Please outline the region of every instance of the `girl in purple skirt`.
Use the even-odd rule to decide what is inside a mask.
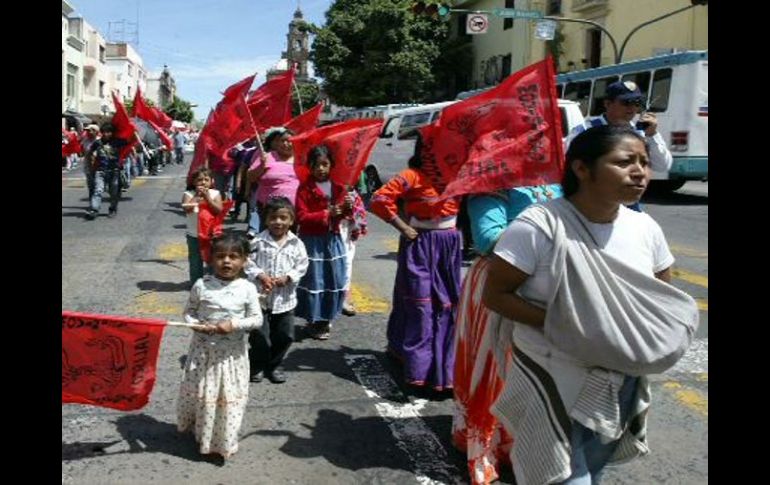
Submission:
[[[404,363],[406,383],[417,386],[429,386],[438,391],[448,390],[453,387],[454,357],[454,334],[456,310],[459,299],[462,238],[456,227],[456,216],[459,206],[457,200],[451,199],[435,203],[439,193],[421,170],[422,162],[421,156],[422,140],[418,137],[414,155],[409,159],[409,168],[398,174],[374,194],[369,210],[401,232],[398,254],[398,265],[394,289],[392,309],[387,328],[388,351]],[[405,220],[398,216],[397,202],[400,198],[404,204]]]

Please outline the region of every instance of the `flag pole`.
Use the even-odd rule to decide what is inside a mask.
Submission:
[[[165,323],[169,326],[180,327],[184,327],[192,329],[201,329],[207,327],[207,325],[190,323],[178,321],[168,321]]]
[[[255,132],[256,139],[260,149],[260,153],[264,154],[266,153],[264,149],[264,147],[262,143],[257,129],[252,116],[250,109],[248,109],[248,104],[245,97],[244,95],[244,103],[245,103],[247,107],[247,111],[253,128]]]
[[[299,109],[300,109],[300,113],[301,115],[304,111],[302,105],[301,97],[297,84],[293,78],[292,80],[292,84],[293,86],[298,99]]]

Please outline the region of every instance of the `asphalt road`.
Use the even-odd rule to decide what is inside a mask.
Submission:
[[[238,454],[224,465],[199,457],[193,437],[175,431],[175,399],[191,334],[185,329],[167,328],[158,363],[158,378],[148,407],[129,413],[78,405],[62,406],[62,482],[79,484],[276,483],[467,483],[464,457],[450,445],[452,400],[412,392],[401,387],[398,368],[384,355],[386,324],[395,269],[397,235],[393,229],[371,216],[370,234],[359,243],[354,270],[354,298],[360,314],[335,321],[331,340],[323,342],[305,338],[301,328],[285,365],[290,380],[283,385],[252,384]],[[178,319],[186,298],[187,263],[184,235],[185,221],[180,205],[185,167],[172,166],[158,177],[140,177],[123,197],[117,218],[109,219],[104,214],[91,222],[84,218],[86,188],[79,172],[64,175],[62,185],[62,303],[63,309],[113,314]],[[652,453],[648,458],[607,471],[605,483],[703,483],[708,481],[708,343],[707,240],[708,196],[700,187],[681,189],[677,194],[645,200],[645,208],[662,226],[677,259],[677,285],[699,298],[704,308],[697,344],[677,368],[653,379],[653,401],[649,431]],[[504,472],[502,483],[513,483],[511,472]],[[244,229],[245,223],[229,224],[225,227]]]

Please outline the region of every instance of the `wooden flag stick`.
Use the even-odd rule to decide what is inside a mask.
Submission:
[[[256,139],[260,149],[261,154],[266,154],[265,150],[260,138],[258,131],[254,122],[253,117],[250,111],[250,109],[248,109],[248,104],[246,100],[244,96],[244,103],[246,104],[249,117],[255,132]]]
[[[206,327],[207,327],[207,325],[190,323],[177,321],[166,321],[167,325],[170,326],[180,327],[184,327],[192,329],[202,329]]]

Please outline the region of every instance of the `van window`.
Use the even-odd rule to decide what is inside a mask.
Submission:
[[[382,132],[381,137],[388,137],[389,134],[391,137],[395,135],[395,128],[398,123],[400,116],[393,116],[386,122],[383,128]]]
[[[437,120],[439,117],[441,113],[441,111],[435,111],[432,115],[430,121],[431,123]]]
[[[404,115],[399,130],[398,139],[410,139],[415,137],[416,133],[414,129],[429,123],[431,112],[424,112],[422,113],[417,113],[406,115]]]
[[[585,116],[587,113],[591,87],[591,80],[573,83],[569,83],[565,86],[564,99],[575,101],[579,103],[581,112]]]
[[[640,72],[626,74],[621,77],[621,81],[631,81],[635,83],[638,87],[643,95],[645,106],[648,101],[649,88],[651,76],[651,71],[644,71]]]
[[[671,84],[672,76],[672,68],[663,68],[655,71],[653,78],[652,87],[650,97],[650,101],[649,112],[665,112],[668,107]]]
[[[590,116],[598,115],[604,112],[604,103],[603,103],[607,86],[613,82],[618,81],[618,76],[608,76],[594,81],[594,84],[592,96],[592,100],[590,106]]]
[[[567,117],[566,108],[562,107],[559,107],[560,111],[562,124],[562,135],[565,136],[570,132],[568,121]]]

